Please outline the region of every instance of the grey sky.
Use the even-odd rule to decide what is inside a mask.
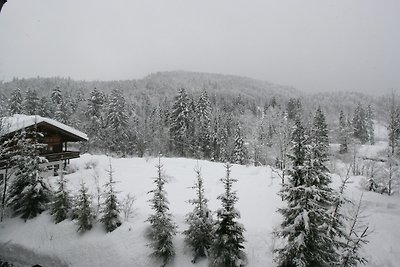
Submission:
[[[140,78],[152,72],[168,70],[183,70],[231,74],[247,76],[285,85],[291,85],[302,90],[324,91],[333,90],[352,90],[374,92],[400,88],[400,0],[369,0],[293,1],[279,0],[273,1],[225,0],[70,0],[9,0],[5,5],[0,16],[0,80],[8,81],[14,77],[59,76],[90,80],[107,80]]]

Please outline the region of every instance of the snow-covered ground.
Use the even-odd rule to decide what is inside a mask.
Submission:
[[[147,256],[152,252],[147,246],[146,231],[149,225],[145,220],[151,212],[148,201],[152,197],[146,193],[153,188],[152,179],[156,174],[155,165],[158,159],[130,158],[119,159],[111,158],[115,179],[121,182],[117,184],[121,199],[128,191],[136,197],[134,204],[135,211],[133,217],[111,233],[105,233],[101,224],[97,223],[91,231],[82,234],[76,233],[77,227],[70,219],[55,225],[47,213],[25,223],[18,218],[6,219],[0,226],[0,258],[7,260],[5,256],[18,254],[19,249],[24,248],[33,252],[48,263],[50,255],[54,260],[53,266],[160,266],[157,262]],[[246,250],[249,262],[248,266],[274,266],[272,250],[276,241],[271,233],[282,219],[276,211],[283,203],[277,193],[280,188],[280,178],[268,167],[250,167],[234,165],[232,169],[232,177],[239,179],[235,185],[239,199],[237,206],[242,216],[240,222],[245,225]],[[388,196],[364,191],[365,214],[369,215],[368,219],[374,232],[370,236],[370,243],[362,250],[369,262],[366,266],[398,266],[400,259],[400,196]],[[187,201],[195,196],[191,188],[195,179],[194,169],[197,160],[178,158],[162,158],[165,172],[168,176],[169,182],[166,186],[170,203],[170,209],[178,226],[178,234],[174,239],[177,255],[171,266],[194,266],[191,262],[191,253],[184,247],[182,231],[187,228],[184,222],[185,214],[193,209]],[[68,176],[71,190],[76,192],[82,179],[95,192],[94,175],[95,170],[99,173],[101,185],[106,179],[109,160],[106,156],[83,155],[80,159],[73,160],[71,166],[77,170]],[[215,210],[220,207],[220,201],[215,198],[224,191],[219,179],[225,176],[224,164],[205,161],[198,161],[202,171],[210,209]],[[349,197],[359,199],[361,192],[359,186],[362,177],[352,177],[353,182],[347,192]],[[199,261],[195,266],[208,266],[207,260]],[[339,177],[334,175],[334,187],[339,185]],[[85,168],[89,165],[96,165],[96,168]]]

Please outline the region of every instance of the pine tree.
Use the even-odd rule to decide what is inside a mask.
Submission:
[[[353,122],[352,124],[354,131],[354,137],[358,139],[363,145],[365,143],[369,141],[368,134],[366,118],[366,113],[364,109],[360,103],[359,103],[354,112]]]
[[[199,140],[199,145],[201,149],[202,153],[205,158],[209,158],[211,154],[211,117],[210,119],[211,113],[211,107],[207,92],[203,91],[198,100],[196,109],[197,113],[197,118],[199,122],[198,127],[199,127],[197,136]]]
[[[170,135],[172,140],[172,144],[174,149],[179,156],[184,156],[186,152],[186,148],[188,144],[190,123],[189,118],[190,106],[189,108],[190,101],[185,89],[182,88],[178,90],[178,94],[175,98],[172,108],[171,117]]]
[[[312,155],[319,160],[324,162],[328,160],[329,152],[329,145],[328,130],[325,118],[325,116],[322,111],[320,107],[319,106],[314,117],[314,119],[311,131],[311,141],[314,145],[313,152],[314,150],[315,155]]]
[[[93,227],[94,215],[93,210],[91,204],[91,198],[89,194],[88,193],[88,188],[86,187],[84,182],[82,181],[78,196],[77,197],[76,205],[77,205],[76,213],[77,221],[78,226],[79,226],[77,231],[82,233],[89,230]]]
[[[241,132],[241,128],[238,126],[236,129],[234,145],[233,156],[233,162],[237,164],[245,164],[247,156],[247,153],[246,148],[244,145],[244,143]]]
[[[150,201],[151,207],[154,211],[154,214],[150,215],[147,221],[152,225],[148,236],[151,241],[149,245],[153,250],[152,256],[162,261],[164,267],[175,255],[175,250],[172,241],[173,236],[176,234],[176,226],[172,219],[172,214],[168,213],[169,209],[168,204],[167,194],[164,187],[167,182],[165,175],[163,171],[163,166],[160,157],[157,166],[157,176],[153,180],[156,188],[148,192],[154,194]]]
[[[62,102],[63,99],[61,90],[59,86],[55,87],[51,93],[51,99],[53,103],[53,104],[57,106],[58,105]]]
[[[34,90],[28,89],[25,95],[25,98],[23,102],[24,112],[28,115],[37,115],[39,111],[39,98],[36,90]]]
[[[366,125],[368,137],[368,142],[372,145],[376,144],[375,143],[374,132],[374,114],[371,105],[368,105],[366,113]]]
[[[13,159],[16,163],[17,170],[15,173],[15,178],[12,182],[10,187],[9,198],[10,198],[9,205],[16,215],[20,215],[22,219],[27,220],[35,217],[39,214],[46,210],[51,197],[51,190],[50,186],[43,177],[44,168],[39,164],[46,162],[44,158],[39,156],[39,150],[44,146],[37,142],[38,135],[36,129],[29,133],[21,132],[21,138],[18,140],[16,145],[18,152]]]
[[[89,146],[100,146],[105,142],[102,142],[102,133],[104,133],[104,129],[106,125],[106,121],[104,113],[105,113],[106,99],[104,93],[100,92],[95,88],[90,94],[89,98],[87,100],[87,111],[85,114],[88,121],[86,125],[86,131],[89,137]]]
[[[54,195],[54,199],[52,204],[51,213],[56,224],[64,220],[68,217],[69,212],[71,208],[71,198],[69,190],[67,188],[67,180],[64,175],[64,170],[59,171],[59,178],[57,182],[58,188]]]
[[[284,220],[277,235],[286,240],[286,244],[283,248],[275,249],[278,254],[275,260],[279,266],[331,266],[337,263],[337,254],[336,249],[338,245],[335,240],[335,231],[331,230],[327,222],[331,221],[329,210],[332,206],[334,201],[332,189],[328,186],[330,182],[330,178],[327,174],[327,170],[324,164],[324,159],[315,157],[323,153],[317,150],[319,145],[307,136],[299,118],[296,118],[295,125],[292,136],[292,154],[290,158],[292,162],[292,168],[289,172],[289,183],[285,184],[280,192],[283,198],[287,202],[287,206],[278,210],[283,216]],[[340,229],[339,225],[336,229]]]
[[[120,211],[119,202],[117,198],[116,193],[114,190],[115,184],[116,183],[113,179],[113,171],[111,163],[111,159],[108,172],[109,180],[105,185],[104,199],[105,197],[103,212],[102,210],[103,215],[100,220],[105,226],[106,232],[112,232],[122,224],[119,213]]]
[[[127,130],[128,124],[128,116],[126,110],[126,102],[124,97],[121,91],[114,89],[111,94],[108,110],[107,120],[108,122],[108,127],[110,131],[111,136],[106,137],[108,138],[112,137],[112,150],[116,152],[125,153],[127,150],[126,143],[128,128]]]
[[[388,133],[388,138],[390,150],[390,154],[393,156],[395,153],[398,147],[400,138],[400,108],[396,108],[395,98],[394,94],[392,94],[389,105],[389,110],[388,127],[387,125]]]
[[[190,227],[182,233],[185,235],[185,241],[188,246],[192,249],[194,257],[192,261],[194,264],[198,258],[206,257],[208,255],[208,251],[213,240],[212,229],[213,222],[212,218],[211,213],[207,206],[208,201],[204,194],[205,191],[203,183],[203,179],[201,175],[201,169],[197,166],[195,170],[197,176],[197,180],[192,188],[196,191],[196,198],[189,201],[194,207],[194,210],[186,215],[186,222]]]
[[[348,127],[346,118],[342,110],[340,111],[339,120],[339,142],[340,144],[339,153],[343,154],[348,152],[349,138]]]
[[[57,105],[55,110],[54,115],[55,120],[65,124],[69,124],[70,120],[70,113],[71,113],[68,106],[65,101],[61,100],[62,101],[58,104]]]
[[[20,89],[18,88],[17,88],[11,93],[11,97],[9,101],[10,104],[9,105],[10,114],[12,115],[17,114],[21,114],[23,111],[23,105],[22,107],[23,99],[22,94]]]
[[[226,174],[225,178],[221,179],[224,185],[225,192],[217,198],[222,201],[222,208],[217,211],[217,221],[215,222],[213,235],[214,239],[210,249],[210,265],[215,267],[232,266],[240,266],[246,262],[246,257],[243,244],[245,241],[243,234],[245,230],[242,224],[236,221],[241,217],[239,211],[235,208],[235,204],[238,200],[236,193],[233,189],[233,183],[238,181],[230,176],[231,170],[231,166],[228,162],[225,166],[226,170]]]

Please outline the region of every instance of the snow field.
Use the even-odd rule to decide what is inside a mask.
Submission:
[[[149,224],[145,221],[152,212],[148,201],[152,196],[146,193],[154,188],[153,178],[156,174],[157,158],[126,158],[120,159],[112,158],[111,161],[114,172],[114,180],[119,181],[116,185],[116,190],[121,191],[118,198],[122,199],[128,192],[136,196],[134,207],[135,211],[133,217],[111,233],[105,233],[101,223],[97,223],[92,230],[82,234],[76,233],[77,227],[70,219],[57,224],[53,223],[50,216],[46,213],[25,223],[18,218],[6,219],[0,226],[0,244],[18,244],[39,254],[54,256],[67,265],[74,266],[160,266],[158,262],[148,257],[152,250],[145,245],[149,242],[145,237]],[[272,251],[275,241],[271,231],[281,223],[281,216],[276,211],[283,203],[277,193],[280,188],[280,178],[268,167],[260,167],[233,165],[231,176],[239,180],[233,185],[238,194],[239,200],[236,207],[243,217],[238,221],[244,225],[246,230],[244,234],[246,239],[245,247],[249,262],[248,266],[274,266]],[[387,196],[369,192],[364,192],[364,200],[371,227],[375,232],[369,237],[370,243],[365,247],[364,252],[370,262],[367,266],[396,266],[400,259],[400,205],[399,196]],[[178,227],[178,233],[174,240],[177,255],[170,266],[193,266],[191,253],[184,245],[182,231],[188,227],[184,221],[186,213],[192,210],[192,206],[187,201],[195,196],[195,192],[191,189],[196,178],[194,170],[197,160],[180,158],[161,158],[169,182],[165,187],[168,194],[170,210]],[[106,183],[109,158],[105,156],[95,156],[86,154],[72,161],[70,165],[78,171],[66,176],[69,180],[69,187],[74,193],[78,191],[80,183],[83,179],[91,192],[95,194],[95,185],[93,176],[96,169],[100,178],[100,185]],[[224,164],[205,161],[197,161],[201,168],[210,209],[214,211],[222,205],[216,197],[223,193],[223,184],[218,180],[225,176]],[[358,200],[361,193],[359,186],[362,177],[354,177],[347,191],[348,197]],[[195,266],[204,267],[208,265],[207,259],[198,262]],[[339,176],[333,175],[334,187],[339,185]],[[87,169],[90,162],[97,167]]]

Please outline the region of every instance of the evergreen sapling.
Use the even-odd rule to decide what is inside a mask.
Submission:
[[[226,176],[221,180],[224,186],[225,192],[217,198],[222,201],[222,208],[217,211],[217,220],[214,225],[214,230],[213,232],[214,240],[211,246],[210,253],[210,265],[214,267],[235,266],[240,266],[246,263],[246,257],[243,244],[245,241],[243,234],[245,230],[242,224],[236,221],[241,217],[239,211],[235,208],[235,204],[238,200],[236,193],[232,188],[233,184],[236,180],[230,176],[231,170],[231,166],[228,162],[225,166],[226,170]]]
[[[71,198],[69,190],[67,188],[67,180],[64,175],[64,170],[60,170],[59,174],[59,178],[57,181],[57,186],[58,186],[57,190],[54,195],[54,200],[52,204],[51,213],[56,224],[64,220],[68,217],[69,212],[71,208]]]
[[[194,263],[200,258],[207,257],[209,249],[213,239],[212,231],[213,223],[211,212],[207,206],[208,201],[204,194],[205,191],[203,183],[203,179],[201,175],[201,171],[198,165],[195,169],[197,180],[192,188],[196,193],[196,198],[188,201],[194,206],[193,211],[186,215],[186,222],[190,227],[182,233],[185,235],[185,241],[188,246],[192,249],[194,257],[192,261]]]
[[[175,254],[175,250],[173,244],[172,239],[176,232],[177,227],[173,221],[171,213],[168,213],[169,209],[168,204],[167,194],[164,187],[167,182],[165,175],[163,171],[160,156],[159,161],[156,166],[157,170],[157,176],[153,180],[156,188],[148,192],[153,194],[153,197],[150,201],[151,207],[154,211],[154,214],[150,215],[147,220],[151,225],[150,231],[148,236],[151,241],[149,245],[153,250],[151,256],[161,260],[164,266],[174,258]]]
[[[122,224],[119,213],[120,211],[119,203],[116,194],[114,190],[115,184],[116,183],[113,179],[113,171],[111,163],[111,159],[108,172],[109,180],[105,185],[104,199],[105,197],[103,212],[102,210],[103,215],[100,220],[104,225],[107,232],[112,232]]]

